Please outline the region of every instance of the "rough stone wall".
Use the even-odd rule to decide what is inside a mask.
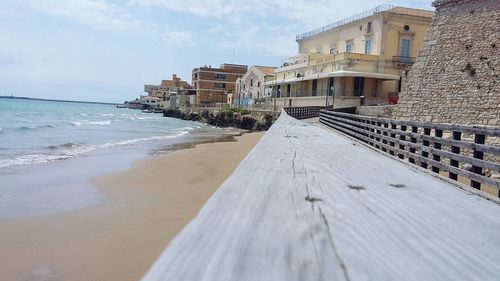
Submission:
[[[433,3],[436,10],[428,35],[414,65],[407,76],[403,78],[403,88],[398,105],[392,117],[404,119],[433,122],[500,126],[500,0],[440,0]]]

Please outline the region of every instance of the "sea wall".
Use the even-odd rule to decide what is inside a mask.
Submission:
[[[426,39],[413,67],[403,79],[403,88],[399,102],[393,114],[394,118],[420,121],[500,126],[500,102],[500,0],[439,0],[432,4],[437,8]]]

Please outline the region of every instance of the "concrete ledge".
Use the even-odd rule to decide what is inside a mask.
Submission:
[[[142,280],[378,280],[495,280],[500,274],[500,219],[500,206],[423,172],[380,154],[334,132],[292,118],[283,113],[278,120],[207,203],[196,217],[171,243]]]

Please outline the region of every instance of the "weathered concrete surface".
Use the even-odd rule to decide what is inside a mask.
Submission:
[[[171,243],[143,279],[147,281],[156,280],[288,280],[498,280],[500,273],[500,206],[494,203],[378,153],[331,131],[292,118],[283,113],[279,119],[202,209],[198,215]]]

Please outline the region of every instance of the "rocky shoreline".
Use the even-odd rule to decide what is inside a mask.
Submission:
[[[265,113],[259,116],[246,110],[239,110],[233,109],[223,110],[216,112],[212,112],[208,110],[203,110],[199,113],[194,111],[188,112],[182,111],[178,109],[166,109],[163,113],[164,117],[178,118],[184,120],[196,121],[219,127],[233,127],[247,130],[262,131],[268,130],[274,122],[276,118],[270,113]]]

